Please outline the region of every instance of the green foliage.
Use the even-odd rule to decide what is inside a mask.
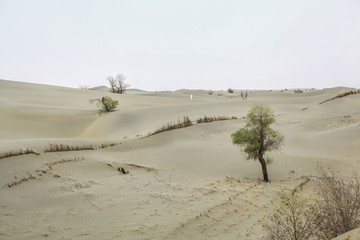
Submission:
[[[234,93],[234,90],[230,88],[228,89],[228,93]]]
[[[115,109],[116,109],[116,108],[118,104],[118,100],[112,99],[113,98],[106,96],[108,97],[103,97],[102,100],[102,108],[103,112],[109,112]]]
[[[115,110],[118,105],[118,100],[113,99],[110,97],[106,96],[99,99],[94,99],[89,101],[92,102],[96,102],[100,109],[99,112],[99,114],[105,113]]]
[[[264,180],[268,182],[268,178],[266,165],[272,162],[272,159],[264,160],[264,154],[268,151],[270,151],[279,149],[285,138],[278,132],[269,127],[275,122],[275,118],[273,110],[269,107],[265,105],[257,105],[251,108],[247,116],[247,122],[244,128],[242,128],[232,134],[231,136],[233,144],[237,145],[242,148],[245,154],[247,159],[258,159],[261,164]]]
[[[266,152],[278,149],[283,142],[284,138],[279,132],[274,130],[270,128],[270,125],[274,123],[275,119],[273,110],[269,107],[265,105],[257,105],[251,108],[247,116],[247,122],[244,129],[243,127],[231,135],[233,144],[240,146],[247,155],[247,159],[258,159],[260,155]]]
[[[303,90],[299,89],[297,89],[293,91],[295,92],[293,93],[303,93]]]

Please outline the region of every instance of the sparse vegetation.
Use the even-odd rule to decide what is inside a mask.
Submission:
[[[178,120],[178,122],[171,122],[164,125],[160,128],[153,132],[151,132],[145,137],[148,137],[159,133],[176,129],[188,127],[193,125],[193,123],[187,116],[182,119],[184,120]],[[202,118],[200,118],[196,120],[196,123],[205,123],[217,121],[230,120],[239,119],[235,116],[229,117],[224,116],[210,117],[205,116]]]
[[[230,88],[228,89],[228,93],[234,93],[234,90]]]
[[[295,92],[293,93],[303,93],[303,90],[299,89],[297,89],[293,91]]]
[[[188,127],[193,125],[192,121],[191,121],[187,116],[182,119],[184,120],[178,120],[178,122],[172,122],[168,123],[155,131],[147,135],[150,136],[151,136],[159,133],[176,129]]]
[[[330,170],[326,172],[320,167],[318,171],[318,177],[314,180],[317,196],[313,200],[300,196],[294,191],[290,194],[282,194],[280,207],[275,212],[271,218],[271,222],[263,226],[266,233],[265,240],[286,239],[307,239],[330,240],[360,226],[360,179],[357,175],[349,178],[344,178]]]
[[[209,92],[208,90],[208,94],[211,95],[214,93],[211,89]]]
[[[101,109],[99,110],[99,114],[105,113],[113,111],[117,107],[118,103],[118,100],[113,99],[110,97],[106,96],[99,99],[93,99],[89,101],[92,102],[96,102]]]
[[[269,126],[275,122],[275,118],[273,110],[269,107],[265,105],[257,105],[251,108],[247,116],[247,122],[245,127],[240,129],[231,135],[232,140],[233,144],[240,146],[243,150],[247,157],[247,159],[258,159],[262,167],[262,170],[264,181],[268,182],[267,164],[271,163],[271,160],[265,160],[264,156],[266,152],[279,149],[285,138],[277,131],[274,130]]]
[[[274,214],[270,217],[270,223],[264,225],[264,229],[267,235],[266,234],[265,240],[306,240],[310,239],[313,235],[313,229],[312,222],[308,219],[311,219],[312,213],[312,207],[310,199],[306,198],[295,193],[282,193],[280,197],[281,201],[280,206],[276,209]]]
[[[46,168],[42,169],[39,169],[35,171],[38,175],[39,176],[41,176],[50,172],[53,168],[53,166],[62,163],[71,162],[75,161],[84,160],[84,158],[83,158],[76,157],[72,159],[65,159],[57,160],[57,161],[46,164]],[[36,179],[36,178],[33,173],[27,172],[25,173],[28,175],[18,180],[13,181],[6,184],[9,188],[13,187],[27,181],[31,180]],[[59,177],[61,176],[57,174],[53,174],[54,177]]]
[[[40,154],[39,152],[29,148],[25,148],[27,149],[22,149],[7,151],[9,152],[0,153],[0,159],[4,158],[17,156],[21,155],[30,154],[34,154],[38,155]]]
[[[105,148],[117,145],[117,143],[105,143],[101,144],[88,144],[78,145],[60,144],[50,144],[42,151],[47,152],[53,152],[72,151],[93,150]]]
[[[316,182],[316,192],[320,198],[317,201],[318,210],[314,214],[314,225],[318,227],[315,233],[318,239],[331,239],[360,226],[360,178],[356,176],[344,178],[330,170],[326,172],[320,168],[319,171],[319,176]]]
[[[109,82],[111,89],[113,93],[124,94],[130,86],[130,85],[125,83],[126,77],[122,74],[118,74],[115,78],[111,76],[110,76],[107,78]]]
[[[338,95],[334,97],[323,101],[318,104],[321,104],[326,103],[326,102],[337,99],[337,98],[341,98],[349,95],[360,94],[360,89],[358,90],[350,91],[340,94],[338,94]]]
[[[26,173],[29,175],[26,177],[24,177],[19,180],[13,181],[9,183],[5,184],[10,188],[20,184],[24,182],[26,182],[32,179],[36,179],[35,178],[31,173]]]
[[[245,93],[243,92],[240,93],[241,98],[244,100],[246,100],[248,96],[248,92],[246,90]]]
[[[236,116],[228,117],[225,116],[211,117],[204,116],[203,118],[200,118],[195,121],[198,123],[205,123],[217,121],[230,120],[239,119]]]

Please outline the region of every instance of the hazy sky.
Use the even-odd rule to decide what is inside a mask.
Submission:
[[[338,86],[360,87],[360,0],[97,0],[0,0],[0,79],[32,82],[73,87],[85,84],[92,86],[107,85],[106,77],[123,73],[132,87],[150,90],[172,90],[184,88],[201,89],[270,89],[308,87],[320,88]]]

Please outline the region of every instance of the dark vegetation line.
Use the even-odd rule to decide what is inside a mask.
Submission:
[[[188,116],[184,117],[183,116],[183,120],[178,120],[178,122],[171,122],[164,125],[158,129],[144,137],[148,137],[167,131],[171,131],[171,130],[183,128],[191,126],[195,124],[206,123],[217,121],[232,120],[238,119],[239,118],[235,116],[229,117],[223,116],[213,117],[209,117],[205,116],[202,118],[197,119],[195,122],[191,121]]]
[[[200,118],[193,122],[187,116],[182,119],[184,120],[179,120],[176,122],[171,122],[164,125],[160,128],[149,134],[144,137],[149,137],[153,135],[158,134],[162,132],[183,128],[191,126],[195,124],[203,123],[207,123],[217,121],[234,120],[239,118],[235,116],[229,117],[223,116],[213,117],[209,117],[205,116],[202,118]],[[56,152],[74,151],[91,150],[103,149],[121,144],[121,142],[113,142],[115,143],[91,144],[74,145],[64,144],[50,144],[42,150],[43,153]],[[11,150],[11,151],[0,153],[0,159],[17,156],[29,154],[33,154],[40,155],[41,152],[34,150],[30,148],[25,149]]]
[[[86,144],[79,145],[59,144],[49,144],[48,146],[44,148],[42,152],[44,153],[53,152],[72,151],[93,150],[101,149],[114,146],[115,146],[122,143],[113,143],[93,144],[86,145]],[[9,152],[0,153],[0,159],[4,158],[17,156],[21,155],[32,154],[40,155],[42,153],[29,148],[25,149],[21,149],[8,151]]]
[[[31,173],[27,172],[27,176],[24,177],[20,179],[8,183],[5,185],[9,188],[13,187],[27,181],[37,179],[37,176],[39,177],[43,176],[44,174],[48,174],[54,168],[51,168],[55,165],[63,163],[78,161],[84,160],[84,158],[80,158],[76,157],[73,159],[63,159],[53,162],[46,164],[46,168],[36,170],[35,173]],[[60,177],[59,175],[55,174],[52,175],[55,177]],[[35,176],[36,174],[38,175],[36,176]]]
[[[360,89],[358,90],[345,92],[345,93],[338,94],[338,95],[334,97],[323,101],[318,104],[322,104],[332,100],[336,100],[335,99],[344,97],[350,95],[360,94]]]

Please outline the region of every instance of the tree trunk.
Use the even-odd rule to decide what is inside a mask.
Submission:
[[[260,164],[261,162],[263,177],[265,182],[269,182],[268,176],[266,163],[262,155],[260,155],[259,158]]]

